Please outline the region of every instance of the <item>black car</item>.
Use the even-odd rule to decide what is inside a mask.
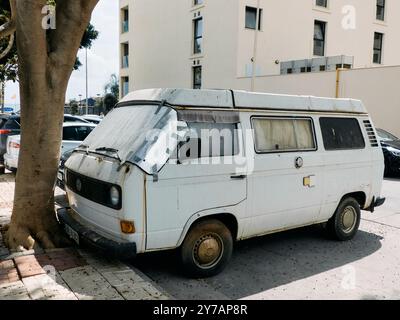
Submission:
[[[385,160],[385,176],[400,175],[400,139],[388,132],[382,129],[377,129],[378,134],[380,138]]]
[[[8,137],[14,135],[20,135],[20,127],[21,120],[20,115],[0,115],[0,175],[5,173],[4,159],[4,155],[6,152],[6,146]],[[81,118],[70,115],[64,115],[64,122],[76,122],[89,123],[89,122]]]

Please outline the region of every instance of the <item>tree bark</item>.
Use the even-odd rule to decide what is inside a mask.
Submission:
[[[57,0],[56,20],[57,24],[55,30],[43,30],[42,25],[42,9],[46,4],[47,0],[25,0],[17,1],[16,8],[17,21],[16,26],[17,49],[18,53],[21,105],[21,147],[19,159],[13,211],[10,225],[7,234],[7,244],[12,249],[33,249],[37,240],[43,248],[51,248],[62,246],[63,240],[55,214],[54,203],[55,184],[60,154],[62,134],[63,115],[66,91],[68,83],[83,34],[90,21],[91,14],[98,0]]]

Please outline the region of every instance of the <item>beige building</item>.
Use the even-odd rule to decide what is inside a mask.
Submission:
[[[400,1],[394,0],[234,0],[120,0],[121,14],[121,66],[122,88],[131,90],[152,87],[202,87],[207,88],[236,87],[240,82],[237,78],[253,76],[253,63],[255,63],[254,74],[260,76],[280,74],[283,67],[298,59],[291,71],[289,67],[281,73],[330,70],[337,65],[337,59],[333,59],[331,65],[323,59],[314,59],[316,66],[308,59],[324,57],[346,56],[344,67],[360,68],[384,65],[400,65]],[[258,28],[256,26],[258,1],[260,10]]]
[[[121,18],[121,95],[136,89],[159,87],[205,88],[226,88],[324,96],[336,96],[357,98],[362,99],[376,119],[379,125],[400,135],[396,123],[388,124],[396,117],[387,117],[388,109],[400,116],[400,97],[397,92],[386,92],[394,86],[384,81],[395,81],[396,76],[400,77],[400,68],[390,69],[386,67],[400,65],[400,1],[396,0],[167,0],[120,0]],[[339,90],[336,90],[336,68],[356,69],[340,77]],[[374,85],[377,81],[382,91],[375,90]],[[382,117],[383,106],[386,111]]]

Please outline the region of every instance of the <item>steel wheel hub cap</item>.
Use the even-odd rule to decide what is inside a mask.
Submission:
[[[223,248],[223,243],[221,239],[218,235],[206,235],[208,236],[201,237],[196,243],[194,247],[194,259],[197,265],[202,268],[210,268],[214,266],[218,263],[222,256]]]
[[[342,217],[342,223],[344,230],[344,232],[349,233],[353,230],[356,224],[357,218],[357,214],[354,208],[352,207],[347,207],[344,211]]]

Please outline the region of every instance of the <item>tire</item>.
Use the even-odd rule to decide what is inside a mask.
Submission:
[[[4,166],[0,166],[0,175],[1,175],[5,174],[5,167]]]
[[[231,258],[233,249],[233,241],[231,232],[221,221],[212,219],[214,220],[205,220],[198,223],[193,226],[188,233],[181,247],[181,260],[183,265],[184,271],[188,276],[200,278],[204,278],[214,276],[222,272]]]
[[[327,225],[327,229],[328,233],[333,239],[341,241],[348,241],[354,238],[358,231],[361,219],[361,212],[359,203],[353,198],[349,197],[344,199],[339,205],[333,217],[328,221]]]

